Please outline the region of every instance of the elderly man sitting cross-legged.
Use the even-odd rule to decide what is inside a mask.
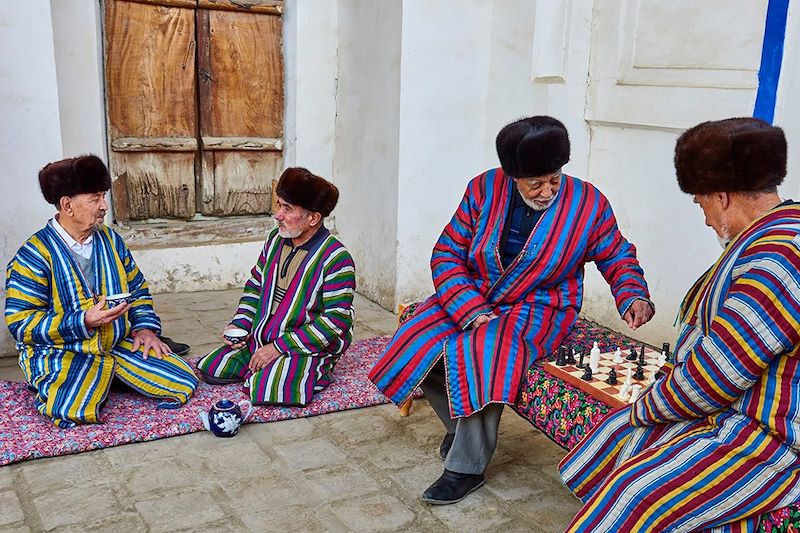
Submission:
[[[245,287],[236,314],[223,333],[225,345],[198,361],[198,367],[207,382],[214,384],[244,382],[254,404],[307,405],[314,395],[332,382],[334,365],[352,341],[353,312],[352,305],[355,287],[354,265],[348,250],[323,226],[323,218],[331,213],[338,200],[338,190],[332,184],[302,168],[288,168],[281,177],[277,187],[279,209],[275,216],[279,226],[268,234],[264,247]],[[242,330],[248,334],[242,342],[230,341],[233,330]]]
[[[675,352],[676,365],[629,406],[612,413],[590,432],[561,463],[561,474],[567,485],[585,503],[567,531],[756,531],[760,514],[796,502],[800,497],[800,232],[800,204],[781,200],[776,190],[786,174],[786,142],[782,130],[757,119],[745,118],[703,123],[685,132],[676,142],[675,165],[680,189],[692,195],[725,248],[718,260],[689,290],[679,312],[681,327]]]
[[[98,157],[90,155],[51,163],[39,172],[39,181],[44,198],[56,207],[58,213],[23,245],[9,264],[7,271],[5,316],[20,353],[20,365],[31,388],[35,390],[35,407],[61,428],[83,423],[97,423],[114,376],[139,393],[159,399],[159,407],[177,407],[189,399],[198,383],[189,363],[169,352],[169,348],[159,339],[160,321],[154,312],[146,281],[121,237],[102,223],[108,207],[104,195],[111,185],[108,169]],[[106,295],[130,293],[128,301],[107,309]]]

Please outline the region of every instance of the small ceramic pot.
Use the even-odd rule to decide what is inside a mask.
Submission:
[[[236,403],[228,399],[223,399],[218,401],[210,408],[208,412],[201,412],[199,415],[204,425],[205,429],[211,432],[216,436],[226,438],[232,437],[236,435],[240,427],[250,416],[253,410],[252,404],[247,400]],[[247,411],[243,414],[242,407],[246,407]]]

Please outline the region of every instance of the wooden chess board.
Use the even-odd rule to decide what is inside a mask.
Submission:
[[[619,407],[627,404],[619,396],[626,378],[628,368],[632,368],[632,373],[636,372],[637,361],[625,361],[620,364],[613,364],[613,357],[614,351],[601,353],[598,371],[593,373],[591,381],[584,381],[581,377],[584,373],[583,369],[571,364],[559,366],[554,362],[547,361],[542,365],[547,372],[569,383],[579,389],[601,401],[613,407]],[[660,352],[649,348],[645,348],[644,380],[639,380],[632,378],[631,385],[638,384],[645,390],[652,374],[660,370],[658,363]],[[605,382],[612,368],[616,370],[618,383],[613,386]],[[622,350],[622,357],[625,358],[628,354],[628,350]],[[589,358],[588,353],[584,358],[584,363],[588,365]]]

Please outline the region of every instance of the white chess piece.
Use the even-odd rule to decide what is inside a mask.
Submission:
[[[641,393],[642,387],[640,384],[634,384],[631,388],[631,394],[630,398],[629,403],[634,403]]]
[[[632,367],[628,367],[626,373],[626,377],[624,383],[626,385],[630,386],[632,383],[633,370]]]
[[[620,364],[624,363],[624,358],[622,357],[622,353],[621,350],[618,346],[616,350],[614,353],[612,361],[615,364]]]
[[[629,390],[627,385],[623,384],[623,386],[618,395],[621,401],[626,402],[628,401],[629,395]]]
[[[595,341],[591,350],[590,351],[590,357],[589,366],[593,373],[597,372],[599,368],[600,356],[600,350],[596,341]]]
[[[656,381],[656,371],[652,371],[654,372],[651,372],[649,380],[647,381],[647,385],[651,385],[655,383]]]
[[[666,360],[667,358],[665,353],[663,352],[662,351],[658,358],[657,363],[659,367],[663,366],[666,362]]]

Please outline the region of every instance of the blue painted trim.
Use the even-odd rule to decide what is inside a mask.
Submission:
[[[783,55],[789,0],[769,0],[766,17],[764,37],[762,48],[761,62],[758,77],[758,88],[754,107],[753,116],[772,123],[774,116],[777,93]]]

